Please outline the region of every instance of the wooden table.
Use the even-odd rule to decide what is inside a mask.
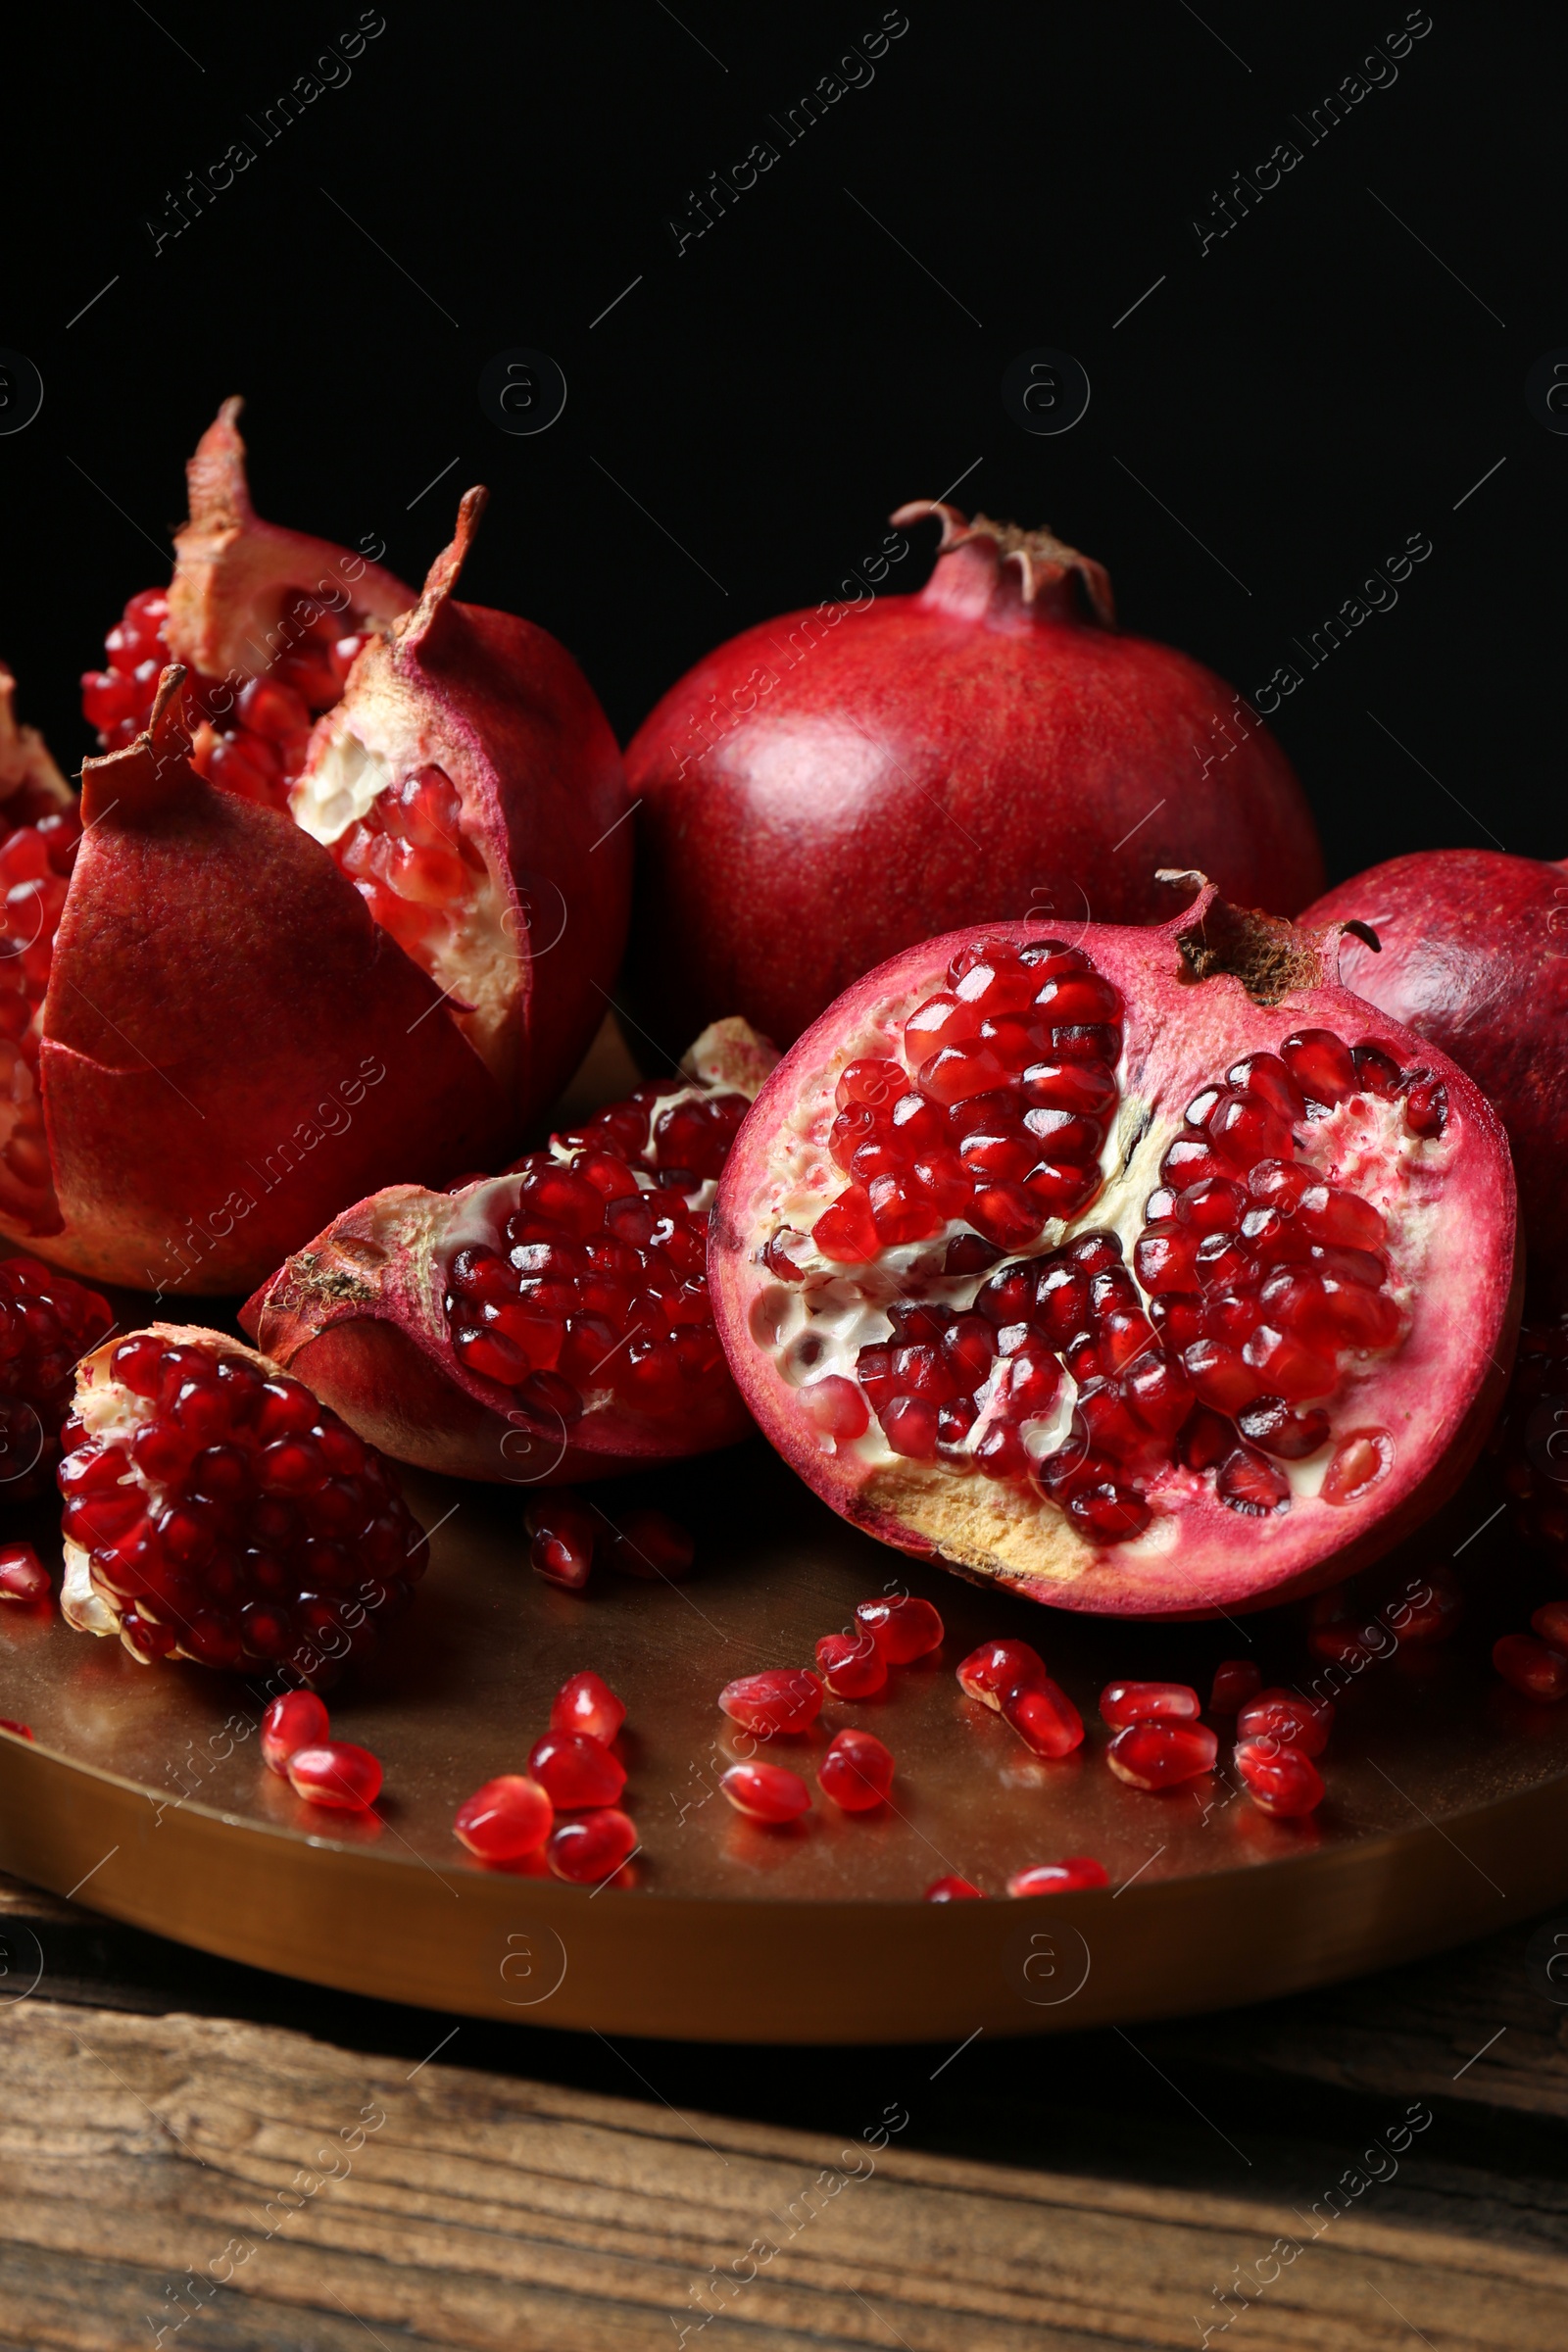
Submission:
[[[630,2043],[480,2024],[331,1994],[206,1958],[0,1880],[0,2352],[175,2346],[193,2352],[365,2352],[366,2345],[495,2347],[497,2352],[626,2352],[725,2339],[765,2352],[803,2346],[905,2346],[907,2352],[1021,2352],[1021,2347],[1238,2345],[1349,2352],[1403,2345],[1525,2352],[1568,2343],[1568,1991],[1544,1974],[1550,1936],[1520,1929],[1418,1966],[1249,2012],[1040,2041],[826,2052]]]

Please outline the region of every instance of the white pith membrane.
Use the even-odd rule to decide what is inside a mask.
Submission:
[[[119,1446],[127,1453],[127,1466],[118,1485],[138,1488],[148,1495],[147,1516],[156,1518],[170,1492],[166,1483],[155,1480],[129,1458],[130,1446],[140,1428],[161,1410],[155,1399],[141,1397],[111,1375],[106,1352],[93,1369],[90,1385],[78,1390],[74,1408],[86,1438],[106,1448]],[[120,1634],[121,1617],[93,1583],[91,1555],[68,1537],[64,1544],[65,1572],[61,1596],[62,1615],[78,1631],[107,1636]]]
[[[396,702],[390,721],[373,699],[357,695],[321,721],[310,760],[290,790],[290,811],[300,828],[331,852],[367,900],[371,912],[442,991],[453,1019],[497,1078],[507,1082],[515,1051],[513,1020],[521,985],[518,926],[480,812],[464,783],[467,764],[462,753],[414,720]],[[443,818],[427,827],[438,859],[445,856],[456,887],[418,899],[402,890],[372,839],[398,808],[401,789],[427,770],[438,770],[460,806],[455,829]]]
[[[1291,1399],[1298,1413],[1328,1412],[1329,1439],[1302,1459],[1266,1458],[1289,1484],[1289,1506],[1249,1519],[1217,1500],[1214,1469],[1191,1470],[1174,1457],[1174,1443],[1150,1437],[1148,1457],[1114,1473],[1141,1493],[1152,1515],[1145,1532],[1120,1542],[1095,1541],[1029,1481],[997,1479],[902,1454],[889,1445],[870,1400],[866,1434],[847,1441],[820,1434],[803,1408],[797,1448],[822,1457],[832,1495],[855,1495],[854,1517],[883,1513],[961,1565],[1028,1587],[1074,1584],[1097,1557],[1147,1599],[1195,1516],[1230,1539],[1296,1550],[1304,1513],[1333,1513],[1340,1543],[1357,1504],[1393,1473],[1425,1369],[1442,1351],[1431,1344],[1434,1307],[1417,1307],[1436,1242],[1445,1182],[1461,1147],[1453,1121],[1437,1138],[1410,1133],[1403,1101],[1363,1093],[1294,1128],[1296,1163],[1368,1202],[1386,1221],[1387,1293],[1399,1310],[1399,1332],[1389,1348],[1340,1348],[1334,1385],[1320,1397]],[[962,1313],[995,1276],[1091,1233],[1114,1232],[1144,1306],[1132,1260],[1166,1148],[1187,1129],[1186,1106],[1197,1092],[1190,1067],[1169,1100],[1146,1101],[1133,1091],[1134,1070],[1150,1071],[1150,1040],[1131,1037],[1139,1006],[1126,1003],[1116,1112],[1100,1158],[1101,1189],[1088,1204],[981,1272],[950,1277],[940,1270],[948,1242],[975,1229],[958,1216],[930,1239],[886,1249],[863,1265],[833,1262],[808,1238],[817,1218],[851,1184],[827,1152],[839,1078],[853,1061],[904,1058],[903,1022],[947,984],[929,969],[912,989],[869,1006],[861,1023],[798,1094],[795,1106],[759,1157],[760,1179],[742,1204],[748,1331],[793,1391],[832,1375],[855,1382],[859,1348],[895,1337],[887,1307],[902,1300]],[[1381,1466],[1346,1506],[1320,1499],[1326,1472],[1348,1433],[1364,1429],[1386,1433]],[[1026,1451],[1036,1463],[1067,1440],[1079,1388],[1055,1348],[1062,1391],[1048,1415],[1020,1426]],[[1216,1088],[1247,1052],[1274,1051],[1292,1029],[1315,1025],[1321,1014],[1291,1016],[1286,999],[1270,1038],[1249,1034],[1205,1075]],[[1008,1377],[1002,1357],[976,1397],[979,1410],[962,1449],[972,1455],[997,1416]],[[773,1281],[760,1253],[782,1228],[794,1230],[786,1251],[802,1282]],[[1380,1043],[1370,1007],[1360,1023],[1334,1023],[1347,1048]],[[1415,1378],[1408,1396],[1390,1388],[1389,1365],[1409,1355]]]

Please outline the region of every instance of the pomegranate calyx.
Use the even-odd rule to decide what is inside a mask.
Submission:
[[[81,810],[84,827],[91,825],[118,804],[128,813],[145,811],[178,798],[199,782],[190,761],[192,744],[182,718],[182,693],[187,673],[183,664],[172,663],[163,669],[147,728],[120,750],[83,761]]]
[[[1197,897],[1170,925],[1192,980],[1202,981],[1222,973],[1237,978],[1256,1004],[1274,1006],[1291,991],[1334,985],[1338,977],[1338,941],[1348,932],[1378,952],[1377,935],[1359,920],[1340,921],[1317,929],[1226,902],[1203,874],[1195,870],[1160,868],[1155,879],[1172,888],[1197,890]]]
[[[473,486],[463,495],[452,540],[432,561],[417,602],[395,620],[389,633],[395,648],[421,648],[439,624],[458,584],[488,501],[488,490],[482,486]]]
[[[1116,624],[1112,588],[1104,566],[1055,537],[1047,525],[1031,529],[992,519],[977,512],[971,519],[946,502],[922,500],[902,505],[889,518],[900,529],[935,515],[941,520],[942,534],[936,566],[921,601],[972,618],[980,612],[995,622],[1041,619],[1081,622],[1113,630]]]

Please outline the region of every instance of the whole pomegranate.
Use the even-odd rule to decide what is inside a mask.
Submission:
[[[1518,1318],[1514,1198],[1506,1142],[1489,1103],[1451,1061],[1335,984],[1329,937],[1230,908],[1205,885],[1189,910],[1159,928],[1086,927],[1070,944],[1037,924],[978,925],[906,952],[850,989],[779,1062],[738,1136],[713,1209],[710,1271],[715,1317],[738,1385],[762,1430],[824,1499],[885,1540],[1063,1607],[1119,1614],[1187,1615],[1269,1604],[1340,1578],[1392,1544],[1456,1486],[1482,1443],[1506,1378]]]
[[[849,984],[892,955],[965,922],[1014,917],[1131,922],[1158,919],[1166,907],[1151,879],[1156,865],[1202,865],[1232,900],[1292,913],[1321,886],[1322,862],[1312,819],[1291,767],[1266,728],[1218,678],[1180,652],[1115,630],[1110,585],[1102,566],[1052,537],[921,501],[892,515],[900,527],[933,514],[943,525],[939,562],[920,594],[823,606],[749,629],[702,661],[658,704],[627,748],[628,782],[639,807],[639,882],[630,971],[654,1034],[689,1035],[723,1011],[738,1010],[783,1044],[793,1040]]]
[[[215,1667],[286,1666],[317,1679],[374,1644],[379,1630],[404,1610],[427,1563],[427,1544],[387,1465],[303,1386],[238,1341],[205,1328],[156,1325],[97,1348],[80,1365],[58,1479],[65,1500],[64,1615],[79,1631],[114,1636],[142,1663],[177,1656]]]
[[[249,1288],[345,1201],[395,1176],[439,1180],[513,1150],[529,1115],[558,1093],[599,1023],[624,931],[629,873],[623,775],[610,729],[580,671],[555,641],[514,616],[459,604],[452,594],[484,501],[472,490],[416,605],[364,644],[290,790],[290,814],[198,775],[181,723],[179,667],[167,669],[144,733],[83,769],[83,837],[69,881],[7,894],[7,923],[48,925],[16,983],[22,1069],[0,1110],[0,1231],[26,1237],[52,1262],[138,1289],[219,1293]]]
[[[1491,1099],[1508,1132],[1518,1183],[1533,1305],[1551,1315],[1568,1308],[1568,1217],[1564,1213],[1564,1165],[1568,1148],[1568,862],[1540,861],[1487,849],[1413,853],[1375,867],[1327,893],[1302,920],[1323,923],[1356,917],[1376,934],[1380,953],[1363,940],[1348,939],[1341,973],[1357,994],[1450,1054]]]
[[[751,1427],[714,1332],[706,1275],[708,1213],[732,1139],[777,1053],[739,1020],[726,1020],[704,1033],[673,1079],[646,1084],[495,1178],[474,1180],[448,1194],[396,1185],[344,1211],[245,1304],[241,1320],[269,1354],[299,1373],[360,1433],[402,1460],[473,1478],[545,1485],[706,1451],[743,1437]]]

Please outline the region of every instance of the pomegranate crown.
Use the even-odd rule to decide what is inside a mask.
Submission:
[[[85,828],[122,802],[128,810],[146,809],[171,797],[195,777],[188,763],[192,746],[182,718],[182,696],[187,670],[176,662],[163,668],[147,728],[125,746],[99,759],[84,760],[82,770],[81,815]]]
[[[453,597],[489,499],[486,487],[473,486],[463,495],[452,540],[432,561],[417,602],[393,621],[388,635],[395,647],[421,647],[436,626]]]
[[[1101,564],[1055,537],[1046,525],[1030,530],[1009,522],[997,522],[977,512],[971,519],[944,501],[920,500],[899,507],[889,518],[900,529],[936,515],[942,527],[937,565],[923,594],[924,601],[966,612],[1007,605],[1042,618],[1088,617],[1104,628],[1115,627],[1114,599],[1108,575]]]

